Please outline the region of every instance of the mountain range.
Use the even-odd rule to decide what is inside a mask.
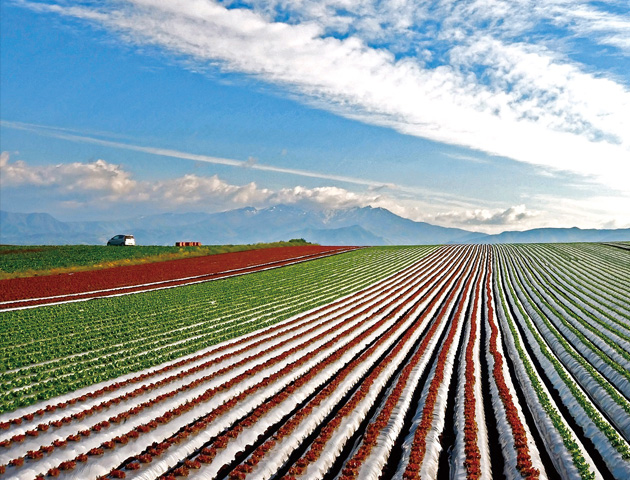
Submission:
[[[0,211],[0,243],[22,245],[77,244],[104,244],[115,234],[134,234],[137,245],[173,245],[177,241],[197,241],[203,244],[243,244],[303,238],[311,242],[327,245],[403,245],[416,244],[595,242],[630,240],[630,229],[607,230],[570,228],[543,228],[524,231],[509,231],[494,235],[437,226],[400,217],[385,209],[369,207],[324,211],[309,210],[294,206],[279,205],[262,209],[249,207],[218,213],[171,213],[143,216],[117,221],[97,221],[63,222],[46,213],[16,213]]]

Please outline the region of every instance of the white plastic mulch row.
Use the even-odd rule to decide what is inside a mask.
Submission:
[[[490,457],[488,449],[488,439],[481,387],[481,367],[479,363],[479,352],[481,340],[481,311],[483,307],[483,283],[484,275],[480,274],[472,288],[471,293],[473,305],[469,307],[472,316],[475,302],[477,307],[475,312],[476,319],[475,338],[473,346],[473,368],[475,379],[473,394],[475,401],[475,414],[477,426],[477,445],[479,449],[480,459],[481,480],[489,480],[491,471],[490,464]],[[455,405],[455,426],[456,438],[453,452],[451,456],[451,471],[455,478],[463,478],[467,476],[465,464],[466,457],[464,436],[465,418],[464,410],[465,402],[466,370],[466,350],[472,334],[472,322],[466,321],[465,312],[463,312],[461,321],[465,324],[463,349],[457,371],[457,389]],[[475,297],[477,289],[480,296]],[[482,265],[486,263],[484,258]]]
[[[609,358],[598,355],[594,348],[583,348],[590,346],[583,343],[563,322],[556,314],[543,304],[528,299],[536,298],[527,283],[522,290],[517,282],[513,282],[514,289],[528,314],[547,343],[558,359],[568,368],[583,387],[588,389],[591,396],[597,399],[608,395],[599,384],[592,381],[592,375],[584,370],[575,359],[574,356],[583,356],[591,366],[597,370],[598,374],[618,390],[622,397],[630,398],[630,384],[627,378],[613,367]],[[568,350],[562,347],[555,338],[554,331],[568,341]],[[531,304],[536,305],[543,313],[545,319],[550,322],[548,326]],[[607,345],[602,350],[608,355],[613,349]],[[515,279],[522,281],[522,277],[517,270]],[[622,400],[625,404],[628,400]]]
[[[499,435],[499,441],[504,460],[504,477],[509,480],[519,480],[523,477],[517,469],[517,453],[514,447],[514,438],[511,426],[507,419],[507,414],[504,404],[500,397],[496,382],[492,373],[495,367],[495,361],[490,349],[490,321],[498,328],[496,321],[496,313],[501,306],[496,303],[492,290],[489,298],[485,299],[490,303],[495,314],[491,319],[489,314],[486,319],[486,329],[489,333],[486,337],[485,354],[489,374],[491,381],[489,382],[492,406]],[[531,427],[526,420],[522,409],[528,406],[519,404],[513,381],[506,360],[506,356],[501,335],[498,333],[496,341],[496,350],[503,359],[501,367],[505,384],[513,401],[518,417],[527,437],[527,446],[533,467],[539,471],[541,480],[547,479],[547,475],[531,431]]]
[[[503,332],[510,332],[503,335],[507,352],[512,357],[517,381],[520,385],[528,407],[533,417],[536,428],[541,436],[555,468],[562,478],[580,478],[580,474],[568,449],[561,435],[538,398],[522,360],[524,360],[533,365],[532,359],[523,347],[524,358],[520,357],[516,347],[517,340],[520,345],[526,344],[518,331],[514,337],[508,325],[508,320],[502,308],[498,308],[496,312]],[[551,400],[547,406],[554,411],[556,416],[561,421],[563,430],[569,435],[570,439],[579,449],[581,456],[589,467],[589,471],[598,479],[604,479],[596,468],[593,461],[586,451],[582,443],[564,419]],[[538,373],[534,373],[543,395],[548,399],[553,398]],[[514,309],[516,317],[511,322],[525,324],[520,314],[519,309]],[[496,272],[497,282],[500,288],[503,277],[502,273]],[[511,296],[510,301],[520,303],[519,299]],[[510,292],[504,292],[506,297]]]
[[[630,478],[630,462],[624,460],[605,435],[595,424],[575,397],[549,360],[542,351],[533,335],[541,331],[531,331],[525,327],[525,336],[537,359],[540,363],[548,380],[553,384],[563,403],[570,413],[574,421],[578,424],[600,453],[615,478],[621,479]],[[598,412],[598,406],[592,403],[580,386],[584,384],[588,385],[587,379],[590,375],[586,372],[575,371],[573,375],[564,367],[574,365],[567,361],[567,365],[560,365],[565,374],[576,379],[573,383],[574,388],[582,392],[583,398]],[[524,306],[522,294],[518,283],[506,277],[511,283],[517,294],[519,302]],[[616,408],[614,403],[609,397],[601,406],[606,410]],[[518,311],[516,320],[523,325],[527,324]],[[552,344],[546,342],[548,351],[552,352]],[[592,463],[593,470],[599,473],[596,466]],[[605,418],[601,417],[603,423],[608,423]],[[562,356],[555,357],[564,361]],[[530,318],[533,318],[529,310]]]
[[[345,380],[324,403],[315,410],[312,415],[305,419],[291,436],[281,439],[253,470],[251,477],[258,479],[265,479],[274,474],[300,444],[315,428],[321,424],[321,420],[337,406],[339,401],[356,381],[355,379],[365,374],[371,367],[374,361],[366,361],[361,364],[352,377]],[[329,461],[337,457],[330,452],[327,452],[321,462],[313,468],[309,468],[308,474],[309,478],[319,472],[324,470],[324,466]],[[422,301],[411,314],[411,321],[427,306],[436,294],[434,293]],[[356,421],[346,420],[342,435],[349,435],[348,429],[356,425]],[[370,357],[376,359],[383,353],[392,340],[380,348]],[[448,280],[444,279],[438,283],[438,288],[445,284]],[[434,306],[429,313],[429,319],[438,307]],[[374,384],[370,390],[378,391]],[[417,335],[422,331],[424,326],[415,334]]]
[[[88,387],[83,388],[79,390],[56,398],[56,402],[66,401],[105,386],[145,373],[149,373],[157,370],[167,365],[179,362],[180,360],[193,357],[216,348],[216,345],[202,349],[193,353],[145,370],[129,374]],[[22,408],[16,411],[0,415],[0,422],[9,420],[34,411],[54,402],[49,400],[41,404]],[[401,273],[395,273],[377,283],[376,286],[370,287],[373,291],[378,285],[385,286]],[[310,312],[318,310],[319,306],[308,311],[293,316],[277,324],[281,325],[292,321],[296,318],[306,315]],[[350,302],[362,296],[359,292],[358,294],[351,294],[341,298],[338,302]],[[260,332],[253,332],[242,336],[233,340],[229,340],[223,343],[239,342],[246,337],[258,334]],[[19,427],[11,430],[11,434],[22,433]],[[76,413],[82,404],[70,409],[71,413]],[[118,392],[123,392],[135,389],[137,386],[131,386],[126,390],[121,390]],[[176,373],[176,370],[163,375],[166,376]],[[281,309],[277,309],[273,311],[276,316]],[[116,352],[111,355],[120,355],[122,352]],[[182,368],[188,368],[193,365],[188,365]],[[89,401],[82,405],[90,405]],[[95,403],[101,403],[98,399]],[[30,423],[25,421],[24,425]],[[203,359],[199,363],[207,360]]]
[[[562,316],[562,320],[573,327],[578,330],[592,343],[602,350],[604,350],[611,359],[630,371],[630,343],[613,332],[610,329],[606,330],[595,322],[589,323],[588,319],[585,315],[572,305],[568,305],[560,299],[548,293],[546,285],[538,279],[532,277],[530,273],[524,266],[524,262],[519,262],[519,275],[524,275],[528,282],[536,286],[536,291],[544,300],[548,306],[543,303],[539,303],[539,307],[546,309],[552,308]],[[625,356],[615,350],[610,346],[611,342],[626,352]],[[537,298],[536,297],[527,283],[527,288],[533,298]],[[550,316],[557,316],[550,313]]]
[[[131,471],[127,478],[149,479],[163,473],[181,459],[194,452],[219,433],[224,428],[217,428],[212,427],[204,430],[193,439],[182,444],[171,450],[157,461],[151,464],[149,468],[139,472],[135,476]],[[200,471],[196,472],[201,478],[212,477],[212,472],[216,472],[222,465],[233,457],[233,453],[237,452],[243,447],[242,442],[251,442],[251,437],[246,437],[241,434],[235,442],[228,445],[215,460],[211,465],[202,467]],[[402,297],[388,305],[387,309],[376,315],[366,315],[366,318],[354,321],[365,321],[370,316],[369,324],[362,331],[382,318],[399,305],[404,303],[414,292],[410,287]],[[297,400],[293,397],[288,405],[285,403],[277,407],[275,411],[269,413],[266,422],[270,422],[274,419],[282,417],[287,410],[289,411]],[[262,403],[262,397],[249,400],[248,408],[243,408],[242,412],[251,411]],[[300,395],[305,398],[317,386],[310,383],[301,390]],[[364,341],[363,345],[376,338],[388,328],[383,326],[377,334],[372,334],[368,340]],[[255,430],[260,433],[257,423],[256,428],[252,427],[246,434],[253,435]],[[328,368],[336,370],[343,365],[344,361],[338,361],[335,367]],[[277,391],[287,383],[283,383],[275,389]],[[330,376],[333,372],[329,371],[326,375]],[[318,364],[317,360],[313,364]]]
[[[116,454],[112,455],[107,455],[107,461],[103,462],[96,462],[101,464],[105,463],[108,465],[101,465],[95,466],[94,462],[88,462],[87,470],[85,469],[77,468],[76,472],[80,475],[92,475],[94,468],[101,473],[98,474],[106,473],[111,467],[116,465],[129,456],[131,450],[137,451],[137,446],[132,449],[132,444],[142,443],[144,445],[147,441],[152,442],[154,438],[162,438],[169,433],[160,428],[157,429],[161,432],[151,432],[151,435],[144,437],[147,440],[140,442],[139,440],[133,441],[125,447],[116,449]],[[50,468],[63,460],[73,458],[76,454],[84,452],[94,446],[98,446],[102,440],[107,440],[100,435],[94,435],[94,441],[91,437],[88,441],[81,442],[77,444],[78,450],[71,450],[66,447],[60,450],[64,455],[63,459],[58,457],[55,451],[49,458],[49,462],[41,460],[33,463],[38,465],[38,471],[42,472],[42,469]],[[161,411],[165,411],[169,407],[174,407],[173,403],[180,404],[187,398],[191,398],[200,390],[200,386],[198,388],[190,392],[189,391],[185,397],[178,396],[176,400],[166,402],[165,406],[154,411],[150,408],[150,413],[146,413],[152,417],[146,419],[144,414],[133,422],[131,424],[127,423],[125,426],[124,431],[119,431],[119,429],[111,429],[112,433],[107,435],[108,438],[113,438],[114,434],[120,434],[130,430],[134,425],[142,423],[158,416],[159,416]],[[182,426],[190,422],[194,418],[195,414],[188,415],[186,414],[170,424],[168,430],[172,433]],[[382,289],[375,297],[381,301],[385,294]],[[30,469],[26,468],[24,469],[20,469],[20,471],[28,472],[24,478],[28,478],[28,474],[31,474]],[[285,364],[292,360],[290,359],[275,368],[276,372]],[[112,410],[108,410],[104,417],[110,417],[113,412]],[[124,457],[122,460],[117,458],[119,450]],[[320,317],[315,321],[321,323],[326,316]],[[234,388],[230,393],[230,396],[236,395],[237,393]],[[347,303],[354,303],[356,300],[347,299]],[[99,419],[91,418],[90,423],[95,422]],[[403,274],[404,279],[411,274]],[[299,354],[294,355],[294,359],[298,359]],[[67,410],[63,414],[68,414],[71,412]],[[342,317],[337,323],[341,323],[343,319]],[[255,384],[257,382],[252,380],[251,384]],[[126,408],[130,407],[128,403],[125,407]],[[388,280],[385,284],[392,282]],[[168,375],[172,374],[174,372],[169,372]],[[204,390],[208,386],[204,385]],[[307,313],[306,318],[310,317]],[[247,385],[240,390],[241,392]],[[270,374],[267,371],[265,375]],[[289,344],[286,348],[290,348]],[[103,401],[102,397],[99,401]],[[56,438],[60,438],[60,436],[56,436]],[[323,340],[318,343],[323,343]],[[381,289],[383,286],[381,283]],[[199,377],[199,374],[195,375]],[[62,433],[65,435],[65,431]],[[243,370],[242,368],[239,372]],[[256,379],[260,380],[261,378]],[[84,473],[83,470],[86,470]]]

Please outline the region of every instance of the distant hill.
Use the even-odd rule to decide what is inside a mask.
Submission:
[[[25,214],[0,211],[0,243],[8,244],[27,245],[50,244],[94,244],[101,243],[102,235],[106,235],[103,231],[101,236],[97,228],[88,229],[85,233],[77,230],[71,224],[59,221],[47,213],[33,213]]]
[[[278,205],[263,209],[249,207],[218,213],[171,213],[138,217],[117,221],[62,222],[45,213],[20,213],[0,212],[0,243],[28,245],[65,244],[105,244],[113,235],[128,233],[134,235],[139,245],[172,245],[177,241],[198,241],[204,244],[240,244],[277,241],[293,238],[303,238],[309,241],[329,245],[386,245],[475,243],[598,242],[630,240],[630,229],[610,230],[592,230],[547,228],[518,232],[505,232],[494,236],[453,228],[447,228],[402,218],[385,209],[368,207],[339,210],[315,211],[287,205]]]
[[[599,242],[624,241],[630,239],[630,229],[582,229],[575,227],[571,228],[542,228],[523,231],[509,231],[494,235],[485,235],[481,237],[472,236],[461,243],[485,243],[489,244],[508,243],[560,243],[583,242]]]

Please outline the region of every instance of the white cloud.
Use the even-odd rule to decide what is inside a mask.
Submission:
[[[489,160],[482,158],[470,155],[459,154],[449,153],[445,153],[444,155],[449,158],[466,162],[470,162],[480,164],[488,164]]]
[[[296,203],[311,205],[327,209],[341,209],[355,207],[361,207],[378,203],[379,196],[368,193],[360,193],[352,192],[342,188],[336,187],[326,187],[306,188],[301,186],[297,186],[292,188],[282,189],[275,194],[271,199],[273,203],[287,204]]]
[[[49,176],[51,182],[60,184],[64,183],[67,191],[80,190],[104,192],[114,196],[123,196],[132,192],[137,185],[137,182],[130,178],[130,174],[126,172],[119,166],[110,164],[102,160],[98,160],[87,164],[77,162],[69,164],[63,164],[47,169],[46,175]]]
[[[272,195],[268,189],[261,189],[253,182],[242,186],[232,185],[222,180],[216,175],[208,177],[201,177],[190,173],[182,177],[156,183],[151,187],[143,184],[143,189],[148,200],[162,202],[173,207],[188,205],[204,206],[208,209],[221,209],[226,207],[257,206],[263,204]]]
[[[43,172],[31,169],[23,161],[18,161],[10,163],[10,153],[5,151],[0,154],[0,170],[2,173],[0,176],[0,185],[6,186],[9,185],[14,185],[18,186],[23,184],[40,185],[44,185],[47,181]]]
[[[294,204],[321,209],[338,209],[368,206],[383,207],[410,218],[425,219],[428,212],[441,208],[431,201],[421,201],[407,195],[406,200],[387,193],[389,187],[367,188],[363,191],[353,191],[335,186],[308,188],[300,185],[274,190],[260,187],[254,182],[243,185],[233,185],[215,175],[205,176],[189,174],[176,178],[152,182],[135,180],[132,175],[121,167],[102,160],[90,163],[72,163],[53,166],[34,166],[22,161],[11,161],[6,151],[0,158],[0,170],[3,188],[20,187],[46,187],[56,194],[63,194],[63,202],[82,202],[87,206],[101,205],[104,198],[111,202],[130,206],[144,205],[159,206],[164,210],[181,209],[187,210],[199,208],[205,211],[219,211],[248,206],[261,207],[279,204]]]
[[[246,168],[284,174],[352,185],[367,187],[369,192],[391,190],[397,194],[418,199],[425,198],[433,205],[467,207],[479,203],[475,199],[467,198],[459,194],[405,185],[400,185],[344,175],[338,175],[293,168],[288,168],[265,164],[250,160],[244,161],[198,154],[177,150],[152,147],[111,141],[93,137],[73,134],[57,131],[51,127],[46,126],[0,120],[0,125],[7,128],[29,131],[37,134],[66,140],[74,142],[94,144],[113,148],[146,153],[153,155],[190,160],[212,164]],[[397,205],[391,206],[398,209]]]
[[[233,185],[215,175],[205,176],[189,174],[176,178],[158,181],[138,181],[120,166],[109,163],[103,160],[87,163],[76,162],[51,166],[34,166],[22,161],[11,161],[8,151],[0,155],[0,176],[3,188],[24,187],[45,187],[63,196],[66,203],[90,205],[101,203],[103,199],[125,205],[153,204],[160,205],[166,210],[184,208],[202,208],[206,211],[217,211],[248,206],[262,207],[281,203],[308,205],[328,209],[335,209],[366,205],[378,199],[377,195],[356,193],[342,188],[329,186],[313,188],[297,186],[276,191],[259,187],[254,181],[244,185]]]
[[[83,202],[88,205],[105,201],[123,204],[157,203],[167,208],[186,206],[205,206],[210,209],[232,208],[251,205],[261,205],[272,196],[272,192],[266,189],[259,189],[254,182],[239,186],[230,184],[222,180],[218,176],[202,177],[190,174],[177,178],[153,182],[135,180],[130,172],[124,170],[121,166],[112,164],[100,159],[94,162],[86,163],[76,162],[56,165],[32,166],[23,161],[11,161],[8,152],[3,152],[0,158],[0,176],[3,188],[20,187],[45,187],[64,196],[64,202]]]
[[[630,172],[630,92],[627,87],[568,59],[562,51],[553,49],[558,37],[548,40],[545,32],[532,32],[541,42],[527,43],[513,39],[558,12],[564,12],[563,28],[571,27],[582,32],[607,29],[614,38],[624,34],[627,22],[603,11],[576,9],[572,18],[581,15],[580,26],[570,20],[571,2],[557,2],[552,7],[532,1],[421,2],[399,1],[387,7],[387,2],[306,1],[298,2],[252,1],[252,9],[229,8],[210,0],[179,1],[137,0],[108,7],[66,7],[61,4],[23,3],[40,11],[46,10],[96,22],[138,44],[152,44],[201,63],[217,64],[225,70],[248,73],[282,85],[324,108],[371,123],[388,126],[408,134],[464,146],[554,170],[576,173],[609,188],[628,193]],[[437,64],[429,68],[416,56],[394,55],[410,45],[440,52]],[[279,11],[288,12],[289,22],[274,21]],[[431,36],[432,22],[441,21],[442,28]],[[330,34],[348,35],[340,39]]]
[[[504,210],[493,210],[483,209],[456,211],[451,211],[437,214],[433,217],[438,223],[449,224],[477,226],[484,226],[489,225],[518,227],[520,225],[529,225],[532,218],[537,217],[541,213],[528,210],[525,205],[512,206]]]
[[[616,14],[598,9],[593,6],[588,4],[576,5],[569,2],[567,4],[553,8],[554,12],[553,19],[555,23],[565,25],[577,34],[584,37],[593,38],[600,44],[613,46],[617,48],[622,54],[630,56],[630,17]]]
[[[0,125],[4,127],[28,131],[42,135],[74,142],[99,145],[114,148],[146,153],[166,157],[176,158],[221,165],[250,168],[254,170],[259,170],[286,174],[348,183],[376,187],[382,187],[383,183],[357,177],[344,176],[311,171],[293,168],[286,168],[262,164],[253,157],[249,157],[247,161],[242,161],[169,149],[138,145],[107,140],[90,136],[67,133],[51,127],[25,123],[0,120]]]
[[[199,209],[209,212],[228,210],[247,206],[262,207],[280,204],[293,204],[316,209],[332,210],[372,205],[402,211],[403,207],[393,198],[368,188],[366,192],[354,192],[340,187],[328,186],[309,188],[300,185],[275,190],[260,187],[254,182],[243,185],[230,184],[216,175],[204,176],[189,174],[176,178],[152,182],[135,180],[132,175],[121,167],[102,160],[89,163],[77,162],[52,166],[35,166],[19,160],[11,161],[8,151],[0,155],[0,174],[3,190],[17,187],[34,189],[39,197],[46,198],[47,192],[40,189],[44,187],[61,207],[76,210],[81,207],[102,208],[105,203],[109,208],[122,205],[131,209],[143,206],[169,211],[175,210],[186,211]]]
[[[253,182],[242,185],[234,185],[215,175],[205,176],[189,174],[176,178],[152,182],[137,180],[122,167],[103,160],[86,163],[76,162],[51,166],[30,165],[22,160],[12,161],[8,152],[0,154],[0,176],[3,195],[9,195],[12,188],[33,192],[33,196],[41,200],[42,205],[55,206],[62,210],[98,209],[123,209],[127,212],[150,209],[154,211],[198,211],[215,212],[250,206],[260,208],[280,204],[292,204],[320,210],[330,210],[368,206],[385,208],[402,217],[444,226],[461,228],[489,233],[498,233],[505,230],[522,230],[544,226],[595,228],[630,227],[630,202],[620,202],[619,197],[598,195],[582,199],[570,199],[539,195],[528,200],[534,207],[517,205],[506,208],[484,208],[469,202],[452,202],[447,206],[430,198],[424,199],[395,190],[366,188],[360,192],[334,186],[308,188],[300,185],[274,190],[262,187]]]
[[[124,171],[120,166],[114,165],[101,160],[89,163],[81,163],[77,162],[67,164],[49,165],[37,167],[30,166],[23,161],[10,162],[9,153],[4,151],[0,158],[0,169],[2,173],[0,181],[4,187],[11,186],[29,185],[45,187],[54,187],[65,193],[84,191],[98,192],[99,194],[117,197],[127,194],[132,193],[137,184],[131,177],[129,173]]]

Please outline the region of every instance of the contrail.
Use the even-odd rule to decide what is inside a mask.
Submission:
[[[192,153],[171,149],[152,147],[102,139],[72,132],[80,132],[77,130],[4,120],[0,120],[0,126],[8,128],[32,132],[38,135],[80,143],[85,143],[167,157],[203,162],[213,164],[231,166],[319,179],[335,181],[370,187],[375,190],[390,189],[402,193],[429,198],[453,205],[469,207],[471,203],[478,204],[478,200],[431,190],[394,184],[347,176],[329,174],[299,169],[281,167],[253,162],[249,159],[245,161]]]
[[[71,130],[26,123],[0,120],[0,125],[9,128],[28,131],[44,136],[80,143],[88,143],[108,147],[152,154],[167,157],[198,161],[214,164],[248,168],[252,169],[300,176],[304,177],[324,179],[374,187],[386,187],[397,188],[394,185],[353,177],[327,174],[299,169],[286,168],[263,164],[249,160],[245,161],[191,153],[177,150],[138,145],[101,139],[89,136],[66,133]]]

